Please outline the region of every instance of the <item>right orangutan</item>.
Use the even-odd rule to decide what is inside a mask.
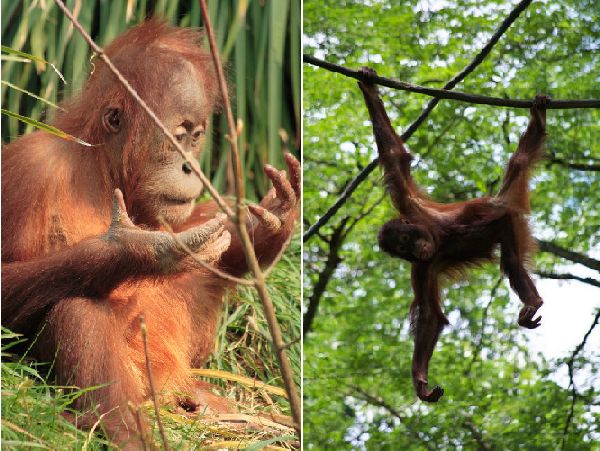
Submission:
[[[190,166],[104,64],[98,60],[80,96],[65,103],[54,125],[94,146],[88,147],[39,131],[17,139],[2,149],[2,325],[35,339],[36,354],[45,361],[53,362],[58,384],[83,388],[96,387],[77,396],[74,407],[85,413],[76,419],[81,427],[95,427],[98,421],[115,443],[134,449],[142,447],[138,423],[128,404],[138,405],[151,396],[139,316],[143,315],[148,332],[147,345],[156,391],[162,398],[190,410],[225,412],[231,407],[191,375],[191,368],[204,365],[213,349],[224,293],[235,284],[196,264],[161,226],[161,219],[170,224],[190,249],[228,274],[240,277],[249,270],[235,226],[220,215],[216,202],[194,203],[204,187]],[[172,27],[153,19],[126,32],[105,49],[108,56],[175,137],[195,164],[204,143],[208,122],[219,100],[211,55],[199,46],[201,36],[197,31]],[[260,264],[267,265],[275,259],[292,232],[299,205],[300,187],[300,165],[292,155],[285,156],[290,176],[266,164],[265,172],[274,184],[247,223]]]
[[[391,256],[404,259],[412,263],[411,279],[414,292],[414,299],[410,309],[411,328],[415,341],[412,369],[413,384],[419,399],[436,403],[443,394],[442,388],[437,386],[430,391],[428,387],[428,365],[441,330],[449,323],[442,310],[439,283],[440,275],[458,275],[470,265],[492,259],[495,248],[499,245],[501,254],[500,263],[501,269],[508,277],[511,286],[524,304],[519,314],[518,325],[531,329],[540,326],[541,316],[533,318],[543,303],[525,266],[529,255],[535,248],[525,215],[529,213],[528,184],[529,172],[533,165],[542,158],[546,132],[546,107],[550,99],[543,95],[536,96],[527,129],[521,138],[516,152],[511,158],[499,193],[495,196],[448,204],[440,204],[429,199],[419,188],[411,177],[410,168],[412,157],[405,148],[402,140],[394,131],[374,84],[363,81],[358,83],[367,104],[386,184],[394,205],[400,213],[400,218],[389,220],[380,230],[378,239],[380,247]],[[371,69],[365,67],[361,69],[365,81],[377,74]]]

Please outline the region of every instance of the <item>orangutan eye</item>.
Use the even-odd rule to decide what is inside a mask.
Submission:
[[[409,240],[409,236],[406,234],[401,234],[399,237],[399,241],[403,243],[405,243]]]
[[[192,135],[193,139],[195,140],[199,139],[200,136],[205,134],[205,130],[203,125],[196,127]]]
[[[175,129],[174,135],[179,142],[183,141],[183,140],[187,134],[187,132],[186,128],[181,125]]]

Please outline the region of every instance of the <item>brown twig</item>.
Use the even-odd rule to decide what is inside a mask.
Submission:
[[[392,88],[426,95],[440,99],[449,99],[476,104],[490,105],[501,107],[524,108],[531,108],[534,100],[512,99],[486,96],[444,89],[429,88],[404,81],[392,79],[376,75],[372,75],[366,76],[363,72],[325,61],[310,55],[304,53],[303,61],[312,65],[362,81]],[[552,99],[547,106],[547,109],[599,108],[600,108],[600,99],[570,100],[558,100]]]
[[[261,300],[273,342],[283,380],[289,399],[291,412],[295,422],[298,436],[301,432],[301,402],[294,383],[292,370],[287,355],[285,345],[277,319],[272,301],[265,284],[265,279],[255,255],[254,249],[246,228],[247,208],[242,205],[243,193],[244,195],[240,159],[237,144],[237,129],[231,108],[227,86],[214,37],[212,25],[205,0],[200,0],[200,6],[205,27],[219,82],[221,92],[224,101],[230,137],[229,135],[236,177],[237,210],[236,223],[248,265],[254,276],[255,287]]]
[[[600,280],[595,279],[588,277],[583,277],[568,273],[555,273],[539,271],[536,271],[535,274],[542,278],[548,279],[561,280],[574,280],[594,286],[600,288]]]
[[[517,18],[530,4],[532,0],[522,0],[511,12],[502,23],[487,43],[482,49],[464,69],[456,75],[444,85],[443,89],[448,90],[452,89],[478,66],[486,57],[491,51],[493,47]],[[341,207],[352,195],[356,189],[369,175],[378,166],[378,157],[371,162],[345,187],[345,189],[331,207],[312,225],[307,230],[303,236],[304,243],[320,230],[319,229],[331,219]],[[402,135],[402,140],[407,141],[425,120],[438,103],[440,99],[432,98],[419,116],[408,128]]]
[[[538,239],[536,241],[540,251],[547,252],[568,260],[574,263],[578,263],[591,269],[598,271],[600,271],[600,261],[581,253],[570,250],[560,246],[552,242]]]
[[[567,435],[574,413],[575,404],[578,396],[574,380],[574,372],[575,360],[577,356],[583,349],[589,337],[600,321],[600,308],[596,313],[593,321],[581,342],[574,350],[566,363],[567,364],[572,397],[569,410],[563,431],[563,434],[561,446],[561,450],[565,448]]]
[[[148,351],[147,336],[147,328],[144,319],[144,315],[139,315],[140,327],[144,350],[146,367],[148,375],[148,379],[151,397],[153,403],[156,419],[165,451],[169,451],[170,449],[162,423],[160,416],[158,402],[156,394],[150,360]]]

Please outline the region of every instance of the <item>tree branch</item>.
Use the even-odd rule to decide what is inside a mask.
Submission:
[[[600,320],[600,308],[596,313],[593,322],[584,336],[581,343],[575,348],[567,362],[570,384],[572,395],[572,400],[565,424],[562,438],[561,449],[565,449],[566,439],[570,424],[574,415],[574,409],[577,397],[577,393],[574,381],[574,366],[576,357],[583,349],[588,339]]]
[[[469,430],[473,438],[481,450],[490,451],[494,448],[490,444],[486,442],[480,430],[476,426],[473,421],[472,417],[464,414],[464,419],[463,423],[465,427]]]
[[[577,252],[575,252],[557,245],[552,242],[538,239],[537,241],[540,251],[552,253],[560,257],[576,263],[582,264],[582,265],[594,270],[600,271],[600,261]]]
[[[337,73],[366,82],[400,90],[418,93],[441,99],[449,99],[476,104],[491,105],[501,107],[526,108],[531,108],[533,104],[533,100],[512,99],[486,96],[444,89],[429,88],[404,81],[392,79],[376,75],[366,75],[362,72],[322,60],[307,54],[303,54],[303,61],[310,64],[323,68],[329,71]],[[592,108],[600,108],[600,99],[572,100],[553,100],[548,104],[547,109]]]
[[[328,283],[341,261],[339,254],[339,250],[343,242],[344,234],[344,229],[349,217],[345,217],[341,222],[334,230],[329,240],[329,250],[324,269],[319,273],[317,281],[309,298],[308,306],[303,318],[303,339],[306,340],[307,333],[311,330],[312,324],[317,312],[320,300],[326,288]]]
[[[561,166],[567,167],[567,168],[581,171],[600,172],[600,164],[593,164],[577,163],[569,162],[563,159],[552,157],[547,161],[551,164],[557,164]]]
[[[411,437],[429,450],[434,450],[435,448],[430,442],[424,439],[406,423],[406,416],[384,400],[384,399],[378,396],[372,395],[358,386],[354,385],[349,385],[350,388],[356,392],[349,395],[357,397],[370,404],[385,409],[390,414],[400,421],[400,423],[404,425],[407,431]]]
[[[587,278],[578,276],[568,273],[563,273],[561,274],[537,271],[534,273],[543,278],[549,279],[562,280],[576,280],[596,287],[600,287],[600,281],[592,278]]]
[[[511,12],[492,36],[488,42],[467,66],[444,85],[443,89],[447,90],[451,90],[477,67],[491,51],[493,47],[517,18],[530,4],[532,0],[522,0]],[[351,196],[356,189],[369,175],[378,166],[378,158],[376,158],[363,169],[347,186],[335,202],[303,235],[303,241],[305,242],[313,236],[332,217]],[[424,121],[440,100],[436,98],[432,98],[419,116],[408,128],[401,137],[406,142]]]
[[[319,274],[317,282],[314,286],[313,291],[309,299],[307,310],[303,318],[303,338],[306,339],[307,334],[310,330],[318,309],[319,302],[334,272],[342,261],[339,255],[339,251],[346,237],[352,230],[363,218],[368,217],[375,207],[384,200],[386,196],[384,195],[378,198],[370,207],[365,209],[346,227],[349,217],[344,218],[340,224],[335,228],[333,233],[329,238],[325,240],[329,245],[329,251],[324,270]]]

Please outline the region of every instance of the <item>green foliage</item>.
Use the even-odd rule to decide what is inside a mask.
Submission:
[[[208,4],[217,39],[231,84],[231,96],[235,115],[245,124],[239,139],[247,197],[252,200],[260,199],[270,186],[262,170],[263,165],[268,162],[278,167],[284,166],[281,133],[285,133],[287,147],[298,156],[300,125],[300,1],[284,0],[267,2],[240,0],[219,1],[211,0]],[[91,53],[87,44],[52,1],[25,0],[21,2],[2,2],[2,43],[13,53],[22,51],[37,59],[33,62],[16,61],[12,58],[2,62],[2,79],[54,103],[78,93],[91,69]],[[124,31],[152,15],[163,17],[175,25],[197,27],[202,26],[198,2],[140,0],[112,2],[97,0],[82,2],[72,0],[65,2],[99,45],[104,46]],[[217,115],[213,121],[212,140],[201,155],[201,166],[220,192],[234,192],[228,147],[223,138],[228,131],[224,115]],[[49,122],[55,113],[53,109],[22,92],[3,84],[1,90],[3,108],[38,121]],[[2,117],[2,140],[11,141],[21,134],[33,131],[33,125],[20,122],[16,118]],[[66,83],[59,76],[46,62],[53,64],[64,76]]]
[[[444,306],[452,324],[444,330],[431,363],[430,385],[442,384],[446,394],[436,406],[416,402],[410,379],[412,343],[406,318],[412,295],[409,264],[384,256],[376,245],[376,229],[395,214],[387,197],[356,225],[341,245],[340,262],[320,301],[312,332],[306,335],[304,349],[305,445],[307,449],[483,449],[560,449],[564,438],[564,449],[593,449],[592,440],[599,438],[598,421],[598,330],[592,335],[574,365],[578,392],[569,429],[564,431],[572,400],[566,375],[567,352],[559,359],[548,359],[530,349],[539,337],[515,326],[519,300],[512,296],[495,263],[471,272],[467,281],[445,285]],[[354,69],[369,64],[381,75],[439,88],[471,60],[517,2],[451,0],[435,2],[304,0],[304,52]],[[503,37],[482,65],[455,89],[499,97],[530,98],[543,91],[555,98],[599,98],[600,12],[596,1],[534,1]],[[438,201],[449,202],[493,193],[527,120],[528,111],[442,101],[407,144],[415,157],[414,173],[418,182]],[[370,123],[356,80],[304,64],[304,224],[312,224],[331,205],[351,178],[377,155]],[[598,172],[574,170],[546,160],[533,175],[532,222],[535,236],[553,240],[569,249],[596,257],[600,248],[600,179]],[[597,164],[600,159],[600,110],[553,110],[548,113],[548,156],[584,164]],[[384,195],[378,170],[355,193],[330,222],[304,246],[304,293],[307,300],[325,266],[330,248],[326,240],[346,217],[357,219]],[[398,133],[418,117],[429,97],[381,88],[382,97]],[[563,261],[549,253],[538,253],[535,258],[539,270],[560,272]],[[597,303],[597,299],[562,299],[574,308]],[[365,399],[364,392],[381,399],[398,414]],[[582,338],[593,318],[588,318],[577,334]]]

